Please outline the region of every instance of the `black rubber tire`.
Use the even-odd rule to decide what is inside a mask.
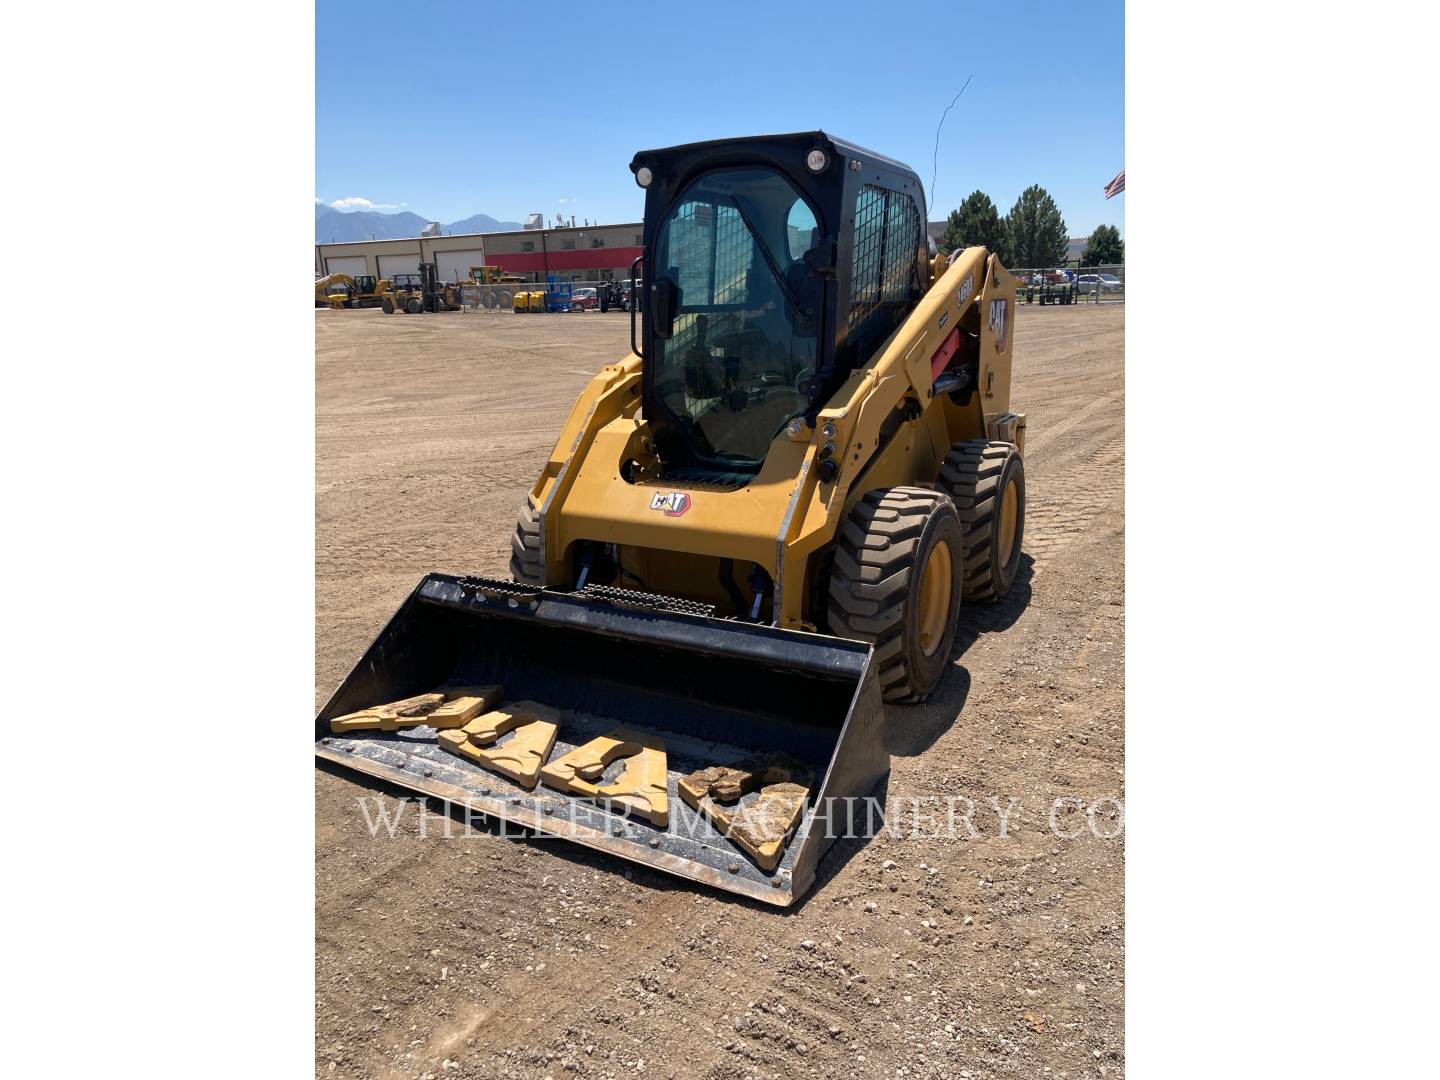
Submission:
[[[417,314],[422,313],[424,306],[422,302],[417,298],[413,297],[406,301],[405,309],[408,314]]]
[[[388,315],[395,313],[396,308],[393,302],[388,297],[383,299],[382,298],[381,306],[384,313]]]
[[[1025,508],[1025,483],[1023,461],[1017,448],[1011,443],[976,440],[955,443],[941,465],[939,485],[954,501],[962,526],[964,551],[962,587],[964,602],[995,603],[1009,591],[1018,570],[1023,547]],[[1014,543],[1008,555],[997,550],[996,531],[1001,515],[1003,495],[1012,479],[1018,499]]]
[[[515,532],[512,538],[512,554],[510,565],[512,580],[526,584],[543,586],[543,571],[540,558],[540,527],[538,511],[533,508],[528,499],[522,505],[518,515]]]
[[[940,643],[927,657],[919,642],[919,596],[924,567],[936,545],[943,540],[950,548],[952,565],[957,571],[964,553],[960,520],[948,494],[919,487],[894,487],[868,492],[855,506],[841,529],[834,551],[834,565],[828,588],[827,625],[833,635],[873,642],[883,699],[895,702],[920,702],[931,692],[949,666],[961,596],[958,572],[951,584],[950,606]]]

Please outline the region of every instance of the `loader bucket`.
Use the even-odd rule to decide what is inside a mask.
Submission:
[[[422,580],[316,718],[317,757],[458,806],[781,907],[791,905],[813,884],[819,858],[839,835],[871,835],[869,797],[889,774],[881,700],[869,644],[707,616],[616,589],[561,593],[500,581],[432,574]],[[621,727],[663,750],[669,821],[661,827],[625,806],[555,789],[544,781],[531,788],[442,748],[438,730],[422,723],[397,730],[331,731],[332,719],[458,684],[504,686],[501,704],[530,700],[559,720],[549,764]],[[797,826],[771,869],[680,796],[678,784],[697,770],[749,761],[778,752],[814,771]],[[604,783],[626,766],[615,762]]]

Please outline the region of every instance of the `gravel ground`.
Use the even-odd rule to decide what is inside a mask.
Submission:
[[[1013,407],[1028,414],[1026,561],[1005,603],[963,611],[952,672],[923,706],[887,706],[891,807],[907,807],[894,833],[835,845],[805,902],[781,912],[551,839],[508,838],[409,806],[393,834],[367,826],[381,806],[396,814],[398,791],[338,772],[316,769],[316,1075],[327,1077],[881,1077],[1120,1077],[1124,1072],[1123,305],[1019,309]],[[517,316],[498,313],[385,317],[380,311],[317,311],[317,707],[426,571],[505,575],[514,517],[576,395],[593,372],[629,348],[624,315]],[[975,804],[955,839],[932,836],[946,822],[938,800],[956,794]]]

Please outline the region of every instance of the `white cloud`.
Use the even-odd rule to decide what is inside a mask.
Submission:
[[[358,195],[332,201],[328,205],[333,209],[341,211],[352,210],[384,211],[402,209],[406,203],[390,204],[376,203]]]
[[[558,200],[560,204],[574,203],[578,201],[575,197],[562,197]]]

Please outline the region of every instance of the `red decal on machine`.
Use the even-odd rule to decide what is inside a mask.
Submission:
[[[673,492],[669,493],[657,492],[652,498],[650,509],[663,511],[666,516],[675,517],[683,515],[689,508],[691,504],[690,496],[683,492]]]

